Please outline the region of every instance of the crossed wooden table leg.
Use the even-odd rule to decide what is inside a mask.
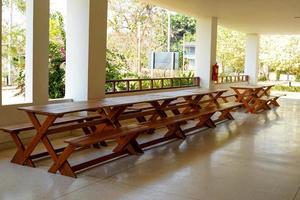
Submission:
[[[120,115],[126,110],[127,106],[119,106],[111,108],[107,107],[108,108],[99,109],[97,112],[105,119],[105,123],[97,125],[95,130],[90,134],[100,134],[109,133],[109,130],[121,127],[119,120]],[[130,154],[136,154],[143,153],[142,149],[141,149],[136,141],[137,133],[136,135],[130,134],[131,135],[124,136],[116,139],[118,145],[113,150],[114,153],[108,156],[109,157],[124,154],[126,152]],[[69,144],[65,150],[59,157],[58,159],[54,160],[53,165],[49,169],[49,173],[55,173],[59,170],[63,175],[67,175],[61,172],[61,168],[65,165],[69,165],[68,158],[74,151],[76,147]],[[71,177],[76,177],[74,171],[78,171],[73,167],[72,171]]]
[[[28,163],[32,166],[33,166],[31,158],[30,160],[30,156],[37,146],[40,141],[42,141],[48,152],[54,162],[58,159],[58,157],[54,149],[47,136],[47,132],[49,128],[53,125],[54,121],[60,116],[51,115],[47,117],[45,121],[42,124],[40,121],[37,117],[35,113],[29,112],[27,112],[28,115],[33,125],[36,130],[36,134],[32,139],[27,147],[23,151],[19,150],[15,156],[14,158],[14,162],[21,165],[26,165],[24,164]],[[69,164],[65,163],[59,170],[61,174],[69,176],[73,176],[74,174]]]
[[[193,111],[197,111],[201,109],[200,102],[203,98],[203,97],[207,95],[204,94],[200,95],[196,95],[193,99],[193,96],[187,97],[185,98],[189,105],[183,112],[184,113],[192,112]],[[207,114],[209,115],[204,115],[199,118],[199,122],[197,123],[196,127],[201,127],[204,125],[205,125],[211,128],[216,127],[216,126],[212,119],[211,118],[213,114]],[[220,94],[218,94],[214,96],[210,94],[208,94],[209,97],[212,98],[212,103],[218,103],[217,100],[217,98],[223,94],[223,92]],[[210,104],[211,106],[211,103],[209,103],[208,108]]]
[[[257,95],[259,98],[263,96],[270,96],[270,93],[269,95],[271,88],[274,86],[267,86],[263,88],[257,93]],[[261,92],[260,94],[258,93]]]
[[[103,117],[107,119],[107,123],[98,126],[94,134],[101,134],[101,132],[107,128],[117,128],[121,127],[119,120],[120,117],[124,112],[128,106],[126,105],[124,106],[117,106],[119,107],[100,109],[100,113]],[[117,147],[115,147],[113,151],[115,152],[128,151],[128,153],[133,154],[138,154],[143,153],[143,151],[138,144],[136,140],[136,137],[141,133],[138,133],[134,135],[130,135],[116,139],[118,144]]]
[[[212,93],[208,94],[209,97],[211,101],[207,106],[208,107],[214,105],[218,106],[219,104],[218,100],[225,92],[226,91],[222,91],[215,93],[216,94]]]
[[[246,112],[255,113],[256,109],[255,108],[257,104],[257,102],[255,101],[258,97],[257,98],[257,93],[262,89],[253,89],[249,88],[247,89],[243,89],[242,93],[241,91],[240,93],[239,89],[233,89],[237,95],[237,101],[243,103],[244,106],[246,110]],[[252,101],[253,105],[251,105],[251,103]]]
[[[168,105],[175,99],[170,99],[162,102],[161,104],[157,101],[150,102],[151,106],[152,105],[156,112],[157,113],[150,118],[151,121],[155,121],[157,117],[155,116],[159,116],[162,119],[164,119],[168,117],[167,113],[163,110],[168,107]],[[168,130],[164,137],[169,137],[173,136],[178,138],[180,139],[184,139],[185,137],[185,136],[179,124],[175,123],[175,124],[167,126]]]

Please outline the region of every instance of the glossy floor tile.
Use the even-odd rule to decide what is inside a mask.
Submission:
[[[300,200],[300,104],[300,100],[280,99],[281,108],[256,114],[246,114],[242,110],[233,114],[236,120],[219,124],[215,129],[206,129],[190,135],[184,140],[179,140],[147,150],[142,156],[130,156],[92,168],[79,174],[77,180],[47,173],[47,167],[52,162],[48,159],[39,161],[37,169],[17,166],[9,163],[9,156],[13,154],[14,150],[0,152],[0,179],[5,181],[0,182],[0,199],[109,199],[128,199],[132,200],[149,199],[153,200],[157,199],[188,200],[192,199],[205,200]],[[71,162],[76,163],[99,155],[99,151],[91,150],[77,152],[72,158]],[[158,137],[159,133],[139,139],[142,141],[150,137]],[[109,145],[102,153],[109,152],[113,145]]]
[[[12,164],[10,164],[8,160],[2,159],[0,162],[0,200],[31,200],[50,199],[54,199],[64,194],[69,193],[78,189],[99,181],[99,180],[91,177],[83,176],[78,179],[68,178],[57,175],[53,175],[48,173],[45,169],[41,168],[35,168],[24,167]]]
[[[164,199],[180,200],[184,199],[189,200],[196,200],[186,196],[163,192],[154,191],[147,188],[139,187],[134,187],[124,184],[122,184],[110,181],[102,181],[84,188],[75,192],[63,196],[58,200],[71,200],[94,199],[107,199],[130,200],[134,199],[145,200],[166,200]]]

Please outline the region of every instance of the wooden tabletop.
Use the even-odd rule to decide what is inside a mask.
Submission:
[[[145,95],[147,95],[167,96],[169,97],[176,98],[191,96],[198,95],[205,95],[215,93],[221,92],[225,92],[228,90],[224,89],[186,89],[188,90],[184,90],[170,91],[166,92],[150,93]]]
[[[247,85],[235,86],[231,86],[232,89],[257,89],[269,87],[273,87],[275,85],[273,84],[267,84],[263,85]]]
[[[18,109],[28,112],[32,112],[37,114],[46,115],[52,115],[61,116],[65,114],[78,112],[85,111],[91,111],[96,110],[101,108],[110,107],[131,105],[141,103],[145,103],[155,101],[159,101],[179,98],[180,97],[195,95],[199,95],[203,94],[204,95],[212,93],[224,92],[228,90],[212,90],[194,89],[189,90],[182,90],[167,92],[161,92],[138,95],[127,96],[115,97],[104,98],[100,100],[95,100],[76,102],[71,102],[54,104],[50,104],[38,106],[34,106],[20,107]]]
[[[100,100],[91,100],[87,101],[71,102],[54,104],[50,104],[38,106],[34,106],[20,107],[17,109],[22,110],[28,112],[33,112],[38,114],[47,115],[62,115],[70,113],[85,111],[91,111],[107,107],[122,106],[135,104],[140,103],[145,103],[153,101],[162,100],[173,99],[170,97],[165,96],[147,95],[148,96],[142,95],[133,95],[135,96],[130,96],[114,97],[104,98]]]

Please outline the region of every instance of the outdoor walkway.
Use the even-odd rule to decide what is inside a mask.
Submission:
[[[115,199],[142,200],[146,199],[153,200],[157,199],[186,200],[193,199],[212,200],[300,200],[300,191],[297,196],[300,184],[300,100],[281,99],[281,108],[258,114],[234,113],[236,120],[220,124],[214,129],[210,129],[188,137],[185,141],[178,141],[146,151],[144,155],[127,157],[102,166],[96,167],[80,174],[78,179],[49,174],[46,170],[49,163],[42,160],[38,169],[17,166],[7,162],[14,151],[10,150],[0,152],[0,180],[0,200],[60,199],[101,199],[108,200]],[[85,152],[74,159],[81,159],[90,152]]]

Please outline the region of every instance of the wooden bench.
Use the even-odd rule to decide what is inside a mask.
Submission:
[[[120,156],[126,154],[133,154],[136,152],[140,153],[143,152],[140,145],[135,140],[139,134],[152,129],[156,129],[166,127],[170,129],[165,137],[171,138],[179,138],[183,139],[185,136],[179,125],[180,122],[198,118],[200,121],[197,126],[205,125],[209,127],[214,127],[215,125],[210,118],[214,113],[218,111],[215,107],[211,107],[197,111],[178,115],[167,118],[159,119],[154,121],[150,121],[138,124],[131,125],[125,126],[118,128],[104,131],[99,134],[92,134],[69,139],[65,141],[68,145],[63,152],[52,166],[50,167],[49,172],[54,173],[60,171],[62,175],[73,177],[77,177],[76,176],[75,172],[83,169],[106,161],[115,157],[116,156]],[[105,140],[115,139],[117,143],[117,147],[113,150],[114,152],[112,155],[100,157],[75,166],[71,166],[67,160],[77,147],[87,147]],[[128,149],[129,145],[135,151]],[[61,170],[62,168],[67,169],[69,170]],[[141,147],[147,146],[146,144]]]
[[[277,95],[271,95],[272,98],[273,96],[273,101],[272,99],[269,103],[274,106],[279,107],[280,106],[278,102],[276,101],[281,97],[286,96],[286,94],[279,94]]]
[[[256,111],[262,110],[263,109],[267,109],[267,110],[271,109],[270,107],[271,105],[277,107],[279,107],[280,106],[278,102],[277,101],[280,97],[285,96],[287,95],[272,95],[270,96],[266,96],[260,97],[260,98],[256,100],[255,105],[256,103]]]
[[[184,107],[184,104],[186,104],[186,101],[184,100],[178,99],[171,102],[168,107],[168,110],[171,110],[174,115],[176,115],[180,114],[179,110],[177,110],[181,107]],[[136,105],[132,107],[126,108],[129,110],[134,110],[140,112],[147,111],[144,113],[150,113],[151,115],[151,112],[146,112],[148,111],[152,111],[154,110],[153,106],[152,106],[148,104],[142,104],[140,105]],[[146,115],[142,116],[140,116],[136,117],[137,121],[141,123],[141,122],[145,122],[147,121],[145,117]],[[178,107],[177,107],[178,105],[183,105]],[[124,113],[125,115],[127,114],[125,113]]]
[[[217,105],[216,107],[221,114],[216,121],[217,122],[222,121],[227,119],[231,120],[235,120],[234,119],[230,112],[243,106],[243,103],[235,102],[227,102],[229,103],[225,103]]]
[[[226,103],[230,102],[229,101],[228,98],[235,97],[237,99],[238,96],[235,94],[229,93],[227,93],[220,96],[220,98]]]
[[[99,116],[65,116],[67,117],[58,118],[54,123],[52,130],[49,130],[49,134],[58,133],[64,130],[66,126],[67,127],[72,126],[72,125],[78,127],[78,125],[85,121],[88,122],[92,126],[90,127],[95,126],[95,123],[91,123],[91,120],[92,121],[99,118]],[[20,138],[19,134],[28,131],[36,130],[35,129],[32,124],[33,123],[22,123],[15,125],[11,125],[0,127],[0,130],[4,132],[9,133],[12,138],[12,139],[16,146],[18,151],[24,151],[25,147],[21,139]],[[35,154],[30,156],[30,159],[36,159],[41,158],[46,156],[50,156],[48,152],[43,152],[41,153]],[[85,126],[81,126],[78,128],[82,128],[85,134],[89,134],[92,132]],[[54,150],[57,153],[62,152],[65,148],[59,148]],[[26,163],[32,166],[34,166],[33,161],[28,161],[31,163]],[[16,163],[15,160],[15,156],[11,161],[12,163]],[[95,144],[94,147],[99,148],[99,146]],[[103,141],[101,145],[106,145]]]

